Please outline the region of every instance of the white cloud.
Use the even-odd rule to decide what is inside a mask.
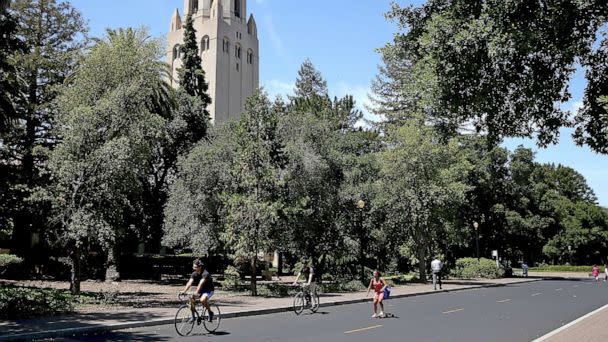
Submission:
[[[287,95],[293,95],[293,89],[295,88],[295,84],[292,82],[287,82],[282,80],[274,79],[271,80],[263,81],[262,84],[263,87],[269,95],[271,99],[274,99],[277,95],[281,95],[285,101]]]
[[[289,54],[286,49],[284,45],[283,41],[276,28],[274,24],[273,19],[271,15],[265,15],[263,18],[263,27],[266,31],[269,40],[275,50],[276,54],[281,57],[284,61],[289,60]]]

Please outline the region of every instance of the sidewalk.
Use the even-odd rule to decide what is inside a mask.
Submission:
[[[574,341],[597,342],[603,342],[608,341],[608,330],[605,328],[608,327],[608,305],[607,305],[564,326],[534,341],[535,342],[567,342]]]
[[[107,331],[146,326],[169,324],[173,323],[176,307],[128,309],[109,312],[79,313],[67,316],[44,318],[22,321],[12,321],[0,322],[0,341],[39,338],[46,338]],[[222,296],[221,291],[214,299],[221,309],[223,318],[227,318],[265,314],[289,311],[292,307],[292,298],[271,298],[236,296]],[[404,297],[454,291],[484,287],[501,286],[518,283],[540,280],[531,278],[511,278],[491,280],[449,280],[444,283],[442,291],[434,291],[431,284],[409,284],[392,288],[391,298]],[[321,306],[343,305],[371,300],[364,292],[334,294],[330,293],[320,294]]]

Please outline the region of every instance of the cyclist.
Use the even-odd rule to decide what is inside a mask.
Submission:
[[[297,276],[293,284],[297,285],[300,276],[303,276],[304,280],[308,282],[305,283],[305,296],[307,301],[311,302],[311,293],[314,294],[316,290],[314,279],[314,268],[310,265],[307,257],[303,257],[302,267]]]
[[[214,286],[212,277],[210,273],[204,268],[204,263],[198,259],[193,262],[193,272],[189,280],[184,289],[181,293],[186,293],[190,288],[192,286],[196,285],[197,287],[195,293],[194,298],[200,297],[200,301],[203,306],[208,310],[209,314],[209,321],[211,322],[213,319],[214,313],[213,313],[209,304],[209,299],[213,296],[214,292]]]

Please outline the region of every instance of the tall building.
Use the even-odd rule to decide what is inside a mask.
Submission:
[[[181,66],[180,46],[183,42],[184,33],[182,23],[188,14],[192,14],[199,44],[199,52],[202,58],[202,66],[205,71],[212,103],[208,109],[212,120],[216,123],[221,123],[233,118],[238,118],[242,114],[246,99],[259,87],[259,42],[257,36],[257,26],[252,14],[247,20],[247,0],[184,0],[184,18],[181,17],[178,8],[174,11],[168,36],[168,44],[167,60],[171,68],[173,77],[171,81],[173,86],[177,88],[178,82],[177,71]]]

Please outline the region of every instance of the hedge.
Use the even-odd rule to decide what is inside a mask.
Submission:
[[[23,260],[22,258],[15,256],[17,255],[7,254],[0,254],[0,268],[6,267],[12,264],[18,264],[22,262]]]
[[[481,278],[494,279],[499,278],[504,276],[504,269],[497,266],[495,261],[484,258],[479,259],[475,258],[462,258],[457,260],[451,274],[454,278],[469,279]]]
[[[534,267],[530,267],[528,271],[541,272],[585,272],[590,273],[593,266],[578,266],[556,265],[543,265],[545,266]],[[598,265],[601,271],[603,271],[603,265]]]
[[[0,319],[24,319],[41,316],[50,316],[73,312],[74,308],[75,298],[68,292],[64,290],[46,289],[19,287],[8,285],[2,285],[0,288]]]

